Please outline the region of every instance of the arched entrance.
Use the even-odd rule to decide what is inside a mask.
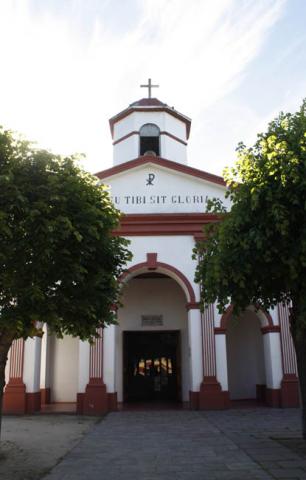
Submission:
[[[177,271],[156,265],[155,271],[150,271],[146,265],[130,269],[124,280],[122,295],[122,301],[123,307],[118,310],[118,325],[116,329],[116,388],[119,402],[189,402],[190,374],[188,338],[188,328],[186,304],[193,300],[192,295],[188,297],[188,293],[193,291],[189,283],[181,273],[178,278],[180,283],[165,273],[169,273],[175,277]]]
[[[227,360],[229,390],[230,400],[250,400],[264,402],[267,382],[267,370],[265,350],[263,334],[272,321],[268,314],[260,310],[256,311],[253,307],[250,307],[238,317],[232,315],[232,309],[230,308],[223,318],[223,328],[226,328],[226,338]]]

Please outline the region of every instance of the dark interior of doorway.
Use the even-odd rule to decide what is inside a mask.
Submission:
[[[181,377],[180,354],[180,331],[174,331],[142,332],[137,331],[135,332],[124,332],[124,402],[135,403],[162,403],[169,402],[173,403],[181,401]]]

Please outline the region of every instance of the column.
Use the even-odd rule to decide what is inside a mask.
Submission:
[[[32,413],[40,410],[41,405],[40,382],[41,353],[41,337],[35,337],[26,339],[24,346],[24,363],[23,380],[25,384],[26,388],[26,409],[27,413]]]
[[[50,337],[48,329],[47,324],[44,324],[43,329],[43,335],[41,343],[41,358],[40,381],[41,404],[49,404],[51,400],[50,381]]]
[[[109,325],[104,328],[103,347],[103,377],[107,392],[108,402],[108,407],[111,411],[117,410],[117,395],[115,383],[115,369],[116,365],[115,363],[116,341],[116,325]]]
[[[194,409],[199,409],[199,397],[200,387],[203,380],[203,360],[202,337],[201,312],[196,304],[194,308],[190,308],[188,312],[188,331],[189,347],[190,369],[190,407]]]
[[[219,382],[223,391],[229,398],[228,387],[228,380],[227,361],[226,338],[226,331],[219,328],[220,329],[215,329],[215,337],[216,359],[216,365],[217,379]]]
[[[99,415],[108,411],[108,404],[107,400],[106,387],[103,381],[103,337],[104,335],[102,327],[98,331],[99,337],[94,339],[93,343],[90,345],[89,360],[89,381],[86,387],[85,391],[83,408],[84,414],[91,415]]]
[[[283,374],[281,353],[280,334],[277,326],[271,328],[267,327],[262,327],[264,350],[266,379],[266,402],[268,406],[275,407],[280,407],[280,387]]]
[[[225,402],[227,397],[222,390],[221,386],[217,379],[216,347],[215,343],[214,326],[214,308],[213,304],[208,304],[204,310],[202,317],[202,328],[203,350],[203,372],[204,374],[200,392],[200,400],[199,404],[201,409],[225,409]]]
[[[78,382],[77,405],[77,414],[84,414],[84,402],[86,387],[89,382],[89,374],[90,352],[90,345],[88,341],[79,340],[79,349],[78,372]]]
[[[228,406],[229,404],[228,378],[227,357],[226,334],[226,328],[221,327],[222,313],[219,313],[216,303],[215,302],[213,306],[214,324],[215,343],[216,357],[216,365],[217,379],[221,386],[222,390],[227,398]]]
[[[14,340],[10,349],[9,356],[9,380],[5,388],[3,400],[3,413],[10,414],[22,414],[26,413],[26,389],[23,380],[24,354],[24,341],[21,337],[20,339]]]
[[[281,407],[297,407],[300,405],[299,394],[299,385],[295,350],[290,330],[289,309],[288,305],[278,304],[278,312],[281,336],[282,359],[283,367],[283,376],[281,384]]]

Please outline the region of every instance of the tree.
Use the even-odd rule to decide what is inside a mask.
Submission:
[[[260,134],[254,146],[248,149],[243,143],[238,146],[238,157],[235,167],[224,172],[228,187],[227,193],[232,203],[232,209],[226,213],[218,201],[211,201],[207,208],[219,215],[219,222],[210,225],[206,232],[207,240],[198,246],[194,253],[200,258],[196,274],[197,281],[201,283],[201,304],[217,301],[220,312],[224,310],[227,304],[232,303],[236,313],[243,310],[250,304],[259,305],[266,309],[275,307],[278,302],[287,303],[292,302],[291,317],[291,330],[296,352],[303,408],[303,434],[306,439],[306,245],[306,99],[296,114],[282,113],[269,124],[267,132]]]
[[[106,187],[97,185],[97,179],[81,170],[77,165],[74,157],[63,158],[46,151],[35,149],[32,144],[14,137],[11,132],[0,129],[0,401],[2,406],[2,394],[4,386],[4,371],[9,349],[14,339],[30,337],[41,334],[40,322],[46,322],[53,333],[60,337],[66,334],[78,336],[83,340],[93,338],[98,328],[114,322],[112,305],[118,301],[119,291],[118,278],[130,257],[127,240],[111,234],[119,220],[119,212],[113,207]]]

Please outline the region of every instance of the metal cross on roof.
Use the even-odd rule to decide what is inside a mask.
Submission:
[[[151,90],[152,88],[156,88],[160,86],[158,85],[153,85],[151,82],[151,78],[148,79],[148,84],[146,85],[140,85],[141,88],[148,88],[148,98],[151,98]]]

